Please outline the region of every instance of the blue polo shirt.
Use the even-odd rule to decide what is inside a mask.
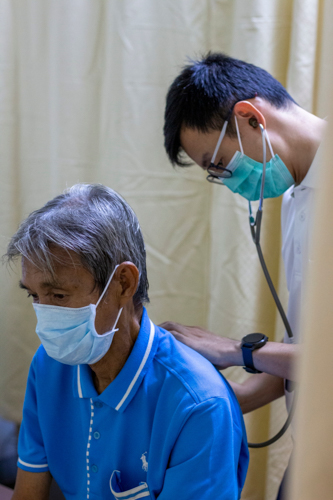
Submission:
[[[144,309],[139,335],[123,368],[114,381],[99,395],[95,389],[89,365],[70,366],[59,363],[48,356],[41,345],[32,362],[28,379],[19,439],[19,468],[32,472],[50,471],[68,500],[97,499],[132,500],[142,498],[165,500],[221,499],[228,500],[239,499],[248,466],[248,451],[243,420],[239,405],[229,385],[216,369],[203,357],[178,341],[169,333],[153,324]]]

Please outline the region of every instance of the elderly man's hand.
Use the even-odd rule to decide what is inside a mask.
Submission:
[[[242,363],[242,356],[240,348],[240,342],[229,338],[221,337],[199,327],[186,326],[178,323],[168,321],[158,325],[173,334],[175,338],[198,352],[206,358],[219,369],[224,369],[230,366],[241,365]]]

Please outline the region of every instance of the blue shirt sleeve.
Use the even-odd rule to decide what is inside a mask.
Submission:
[[[18,467],[29,472],[44,472],[49,470],[47,460],[46,453],[44,447],[42,434],[40,426],[37,408],[36,383],[36,362],[37,356],[36,354],[30,366],[23,410],[23,420],[20,428],[18,448],[19,459],[18,460]]]
[[[248,451],[244,429],[240,419],[239,425],[233,420],[229,400],[222,398],[212,398],[194,406],[187,419],[179,435],[173,450],[169,466],[166,472],[163,489],[158,497],[159,500],[169,500],[174,497],[180,500],[189,500],[195,498],[205,499],[236,500],[240,498],[242,488],[244,484],[248,463]]]

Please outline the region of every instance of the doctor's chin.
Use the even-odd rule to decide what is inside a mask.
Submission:
[[[27,217],[9,243],[6,256],[9,261],[20,257],[22,265],[21,287],[31,298],[37,319],[36,332],[42,342],[32,361],[28,378],[19,441],[18,473],[14,498],[28,485],[36,491],[48,493],[53,477],[67,500],[98,499],[132,500],[142,498],[165,500],[206,499],[236,500],[240,498],[248,466],[248,449],[242,414],[234,393],[222,375],[202,356],[176,340],[170,333],[155,325],[149,317],[145,305],[149,302],[145,247],[138,220],[130,206],[113,190],[102,185],[76,185]]]

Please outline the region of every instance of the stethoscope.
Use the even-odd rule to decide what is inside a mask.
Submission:
[[[261,266],[266,280],[278,310],[289,338],[290,343],[294,343],[294,338],[292,330],[284,310],[274,286],[264,259],[260,243],[261,226],[263,210],[264,193],[264,189],[266,169],[266,134],[263,125],[259,124],[262,138],[263,154],[263,173],[262,177],[258,209],[255,218],[253,215],[251,201],[248,202],[249,222],[252,239],[255,244]],[[208,174],[207,181],[223,185],[223,179],[228,178],[232,176],[232,171],[226,167],[219,166],[214,164],[218,150],[225,133],[228,122],[225,121],[209,167],[207,170]],[[259,443],[248,443],[249,448],[262,448],[270,445],[277,441],[286,431],[290,424],[294,414],[295,408],[295,395],[287,418],[285,423],[278,433],[267,441]],[[239,136],[237,121],[236,122],[237,135]]]

